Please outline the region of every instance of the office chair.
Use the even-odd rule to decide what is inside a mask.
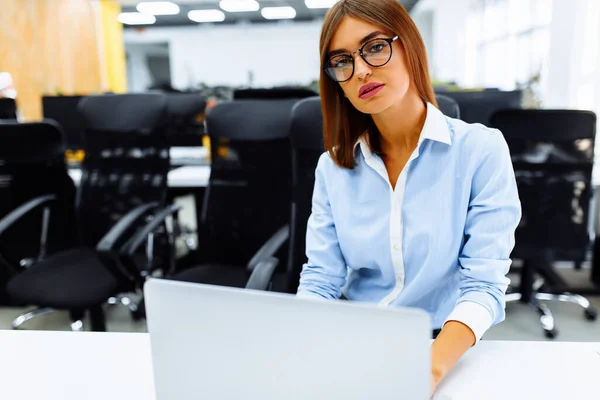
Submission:
[[[56,121],[62,127],[66,140],[66,146],[68,150],[78,150],[83,149],[83,134],[86,124],[85,120],[78,110],[78,104],[84,96],[42,96],[42,107],[44,118]]]
[[[458,104],[460,111],[460,119],[468,123],[480,123],[487,126],[489,125],[491,116],[497,111],[505,109],[521,109],[522,95],[522,91],[518,90],[512,91],[485,90],[481,91],[467,91],[463,92],[449,91],[443,92],[442,95],[453,99]]]
[[[89,309],[92,330],[102,331],[106,329],[102,304],[114,296],[139,289],[145,280],[160,264],[172,264],[172,241],[164,226],[166,218],[177,212],[178,207],[166,205],[167,179],[169,156],[164,129],[157,129],[166,109],[165,95],[152,94],[93,96],[82,99],[79,108],[86,121],[87,126],[84,132],[84,147],[86,154],[83,164],[83,172],[77,195],[76,207],[81,238],[81,246],[54,255],[40,261],[10,281],[7,288],[9,295],[19,303],[39,306],[39,310],[19,317],[12,323],[15,329],[31,318],[55,309],[62,309],[71,311],[72,330],[83,330],[82,317]],[[142,247],[146,243],[145,255]]]
[[[15,100],[11,98],[0,98],[0,120],[17,120],[17,108]]]
[[[176,273],[169,279],[218,285],[266,290],[271,287],[271,279],[280,259],[285,258],[287,251],[284,245],[289,237],[289,209],[291,201],[291,152],[289,140],[290,114],[296,100],[242,100],[218,104],[207,116],[207,131],[211,140],[211,152],[213,156],[210,179],[206,190],[199,229],[199,265]]]
[[[290,136],[292,147],[292,200],[289,247],[287,271],[287,286],[286,291],[294,294],[297,290],[303,265],[307,262],[305,245],[307,224],[312,208],[312,198],[315,180],[315,172],[319,158],[324,152],[322,115],[320,97],[311,97],[298,102],[292,110]]]
[[[194,93],[171,93],[166,94],[167,104],[167,111],[165,117],[165,127],[167,131],[167,137],[170,146],[198,146],[202,145],[202,137],[204,133],[204,126],[196,121],[197,116],[205,111],[206,104],[206,100],[198,94]]]
[[[512,257],[523,260],[524,264],[521,273],[521,283],[517,293],[507,294],[507,301],[519,301],[530,304],[539,311],[542,326],[548,338],[554,338],[557,334],[551,311],[539,300],[553,300],[578,304],[583,308],[585,317],[589,320],[595,320],[597,315],[587,299],[576,293],[584,290],[569,287],[551,265],[556,260],[567,260],[582,263],[590,247],[590,234],[588,228],[590,199],[592,192],[591,182],[595,136],[596,116],[591,112],[568,110],[503,110],[493,114],[490,125],[502,131],[510,149],[522,206],[522,219],[516,231],[515,246]],[[534,282],[534,272],[543,277],[543,284],[540,288]]]
[[[14,306],[6,291],[8,281],[23,271],[35,262],[57,252],[74,246],[77,242],[74,207],[75,199],[75,187],[67,172],[64,157],[65,142],[61,127],[51,121],[28,123],[6,122],[0,125],[0,304]]]
[[[460,119],[460,110],[457,102],[453,99],[449,97],[439,94],[435,95],[437,101],[439,110],[445,115],[452,118]]]
[[[238,89],[233,92],[233,99],[235,100],[264,99],[262,100],[302,99],[318,95],[314,91],[308,88],[288,86],[280,86],[282,87],[264,88],[254,88]]]

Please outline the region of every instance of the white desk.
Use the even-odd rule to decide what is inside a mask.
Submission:
[[[179,147],[175,146],[170,148],[170,152],[169,150],[171,160],[172,159],[193,159],[202,160],[208,158],[208,149],[204,147],[200,146],[191,147]]]
[[[0,391],[2,398],[65,400],[154,400],[152,368],[148,334],[142,334],[0,331],[0,376],[2,380]],[[463,358],[439,388],[438,395],[445,400],[535,400],[596,399],[600,397],[600,343],[502,342],[482,341]]]
[[[209,165],[198,165],[196,166],[184,166],[171,170],[168,174],[168,186],[173,188],[182,187],[206,187],[208,184],[211,168]],[[82,172],[80,169],[69,169],[68,173],[73,180],[76,186],[78,186],[81,180]]]
[[[464,356],[440,385],[437,392],[449,396],[448,400],[534,400],[595,399],[600,398],[600,343],[533,342],[489,341],[484,340]]]
[[[145,334],[82,333],[78,335],[70,332],[0,331],[0,395],[1,399],[46,400],[154,400],[154,394],[151,358],[149,346],[149,337]]]
[[[209,164],[208,158],[209,156],[207,148],[199,146],[200,147],[170,147],[170,160],[172,165],[205,165]]]

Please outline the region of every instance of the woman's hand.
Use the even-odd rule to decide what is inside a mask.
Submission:
[[[431,382],[430,391],[430,395],[433,396],[437,387],[442,379],[446,374],[442,369],[440,365],[432,364]]]
[[[431,353],[432,357],[431,368],[431,395],[433,395],[438,386],[441,381],[460,358],[467,350],[475,344],[476,339],[471,329],[462,323],[457,321],[448,321],[445,325],[437,338],[432,345]]]

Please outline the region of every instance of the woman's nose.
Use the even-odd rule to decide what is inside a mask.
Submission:
[[[371,66],[364,61],[361,56],[357,56],[354,61],[355,65],[355,71],[356,75],[359,80],[365,80],[365,79],[372,74]]]

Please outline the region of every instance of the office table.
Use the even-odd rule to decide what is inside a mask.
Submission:
[[[0,392],[5,399],[114,400],[155,400],[148,334],[116,333],[85,333],[30,331],[0,331]],[[505,342],[484,340],[466,354],[439,387],[438,398],[446,400],[530,400],[537,399],[552,400],[600,398],[600,343],[530,342]]]
[[[209,165],[196,165],[194,166],[184,166],[173,169],[169,172],[167,177],[168,181],[168,185],[170,188],[193,187],[206,187],[208,184],[211,168]],[[78,186],[81,180],[82,172],[80,169],[72,169],[67,170],[73,180],[76,186]]]
[[[209,158],[209,153],[207,148],[200,146],[195,147],[173,147],[169,148],[171,165],[177,166],[194,165],[207,165],[210,163]]]

